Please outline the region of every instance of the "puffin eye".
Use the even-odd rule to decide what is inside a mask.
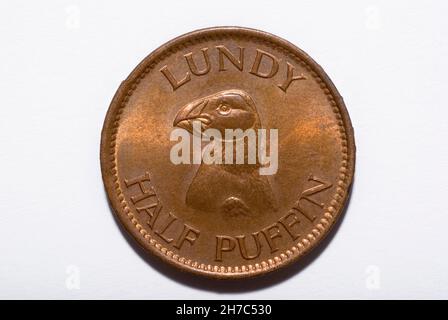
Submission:
[[[227,115],[231,112],[231,108],[228,105],[222,104],[217,108],[218,113],[221,115]]]

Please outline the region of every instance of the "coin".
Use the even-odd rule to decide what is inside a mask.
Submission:
[[[355,150],[353,130],[343,99],[322,68],[300,49],[277,36],[257,30],[238,27],[217,27],[190,32],[166,43],[146,57],[120,86],[111,103],[103,127],[101,143],[101,163],[103,180],[111,204],[119,220],[136,241],[150,253],[183,270],[215,278],[239,278],[264,274],[299,260],[323,239],[340,216],[347,200],[354,172]]]

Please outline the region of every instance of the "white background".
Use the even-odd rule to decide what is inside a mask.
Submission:
[[[448,205],[448,119],[447,105],[448,39],[447,3],[442,1],[221,1],[74,1],[2,1],[0,5],[0,77],[1,99],[0,132],[0,298],[115,298],[176,299],[369,298],[448,298]],[[147,54],[173,37],[200,28],[218,25],[238,25],[265,30],[289,40],[310,54],[326,71],[344,98],[354,126],[357,149],[356,177],[348,209],[329,241],[301,263],[273,277],[235,283],[211,282],[175,272],[140,252],[121,232],[108,205],[100,174],[99,147],[102,124],[109,104],[120,83]]]

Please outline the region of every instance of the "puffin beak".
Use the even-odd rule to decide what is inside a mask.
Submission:
[[[208,125],[210,122],[210,117],[206,114],[202,113],[202,111],[207,104],[208,100],[204,99],[199,99],[201,100],[196,100],[182,107],[178,112],[173,122],[173,126],[176,127],[182,128],[190,132],[194,131],[193,130],[193,121],[200,121],[204,125]]]

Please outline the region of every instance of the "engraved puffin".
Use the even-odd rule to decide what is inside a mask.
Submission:
[[[188,188],[185,201],[187,205],[195,209],[210,212],[219,212],[226,216],[232,217],[241,216],[257,216],[276,209],[275,199],[268,177],[259,174],[259,169],[261,165],[258,161],[254,164],[247,164],[247,155],[246,151],[244,164],[214,164],[201,163]],[[245,130],[251,128],[256,131],[261,128],[259,116],[252,98],[244,91],[235,89],[222,91],[196,100],[183,106],[178,112],[172,125],[185,129],[193,134],[193,121],[200,121],[203,129],[213,128],[219,131],[224,138],[226,129],[240,129]],[[224,145],[221,154],[225,154]],[[243,143],[247,144],[246,138]]]

